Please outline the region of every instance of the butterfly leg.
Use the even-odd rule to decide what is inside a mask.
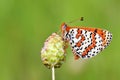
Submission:
[[[72,51],[74,55],[74,59],[77,60],[80,58],[75,52],[72,48]]]
[[[66,50],[68,47],[68,42],[65,41],[64,45],[64,49],[65,53],[67,53]]]

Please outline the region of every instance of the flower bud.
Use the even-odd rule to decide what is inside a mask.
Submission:
[[[63,63],[65,60],[65,55],[66,57],[65,52],[65,43],[62,39],[62,37],[55,33],[52,34],[52,35],[48,37],[44,44],[44,46],[41,51],[41,58],[44,65],[50,69],[51,68],[54,66],[55,68],[59,68]]]

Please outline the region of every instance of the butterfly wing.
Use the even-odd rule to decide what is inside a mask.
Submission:
[[[64,31],[64,34],[63,35],[65,40],[69,41],[70,44],[73,52],[75,55],[76,56],[79,58],[79,57],[82,58],[90,58],[98,54],[99,53],[108,46],[111,41],[112,37],[112,35],[109,31],[100,29],[92,28],[74,28],[66,27],[70,30]]]

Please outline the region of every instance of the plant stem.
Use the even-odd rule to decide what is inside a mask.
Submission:
[[[52,80],[55,80],[55,69],[53,65],[52,70]]]

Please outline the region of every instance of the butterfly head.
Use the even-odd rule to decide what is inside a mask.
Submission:
[[[62,23],[61,26],[61,28],[62,32],[66,30],[67,26],[67,24],[66,23]]]
[[[62,23],[61,26],[61,30],[63,34],[65,31],[69,32],[70,28],[66,23]]]

